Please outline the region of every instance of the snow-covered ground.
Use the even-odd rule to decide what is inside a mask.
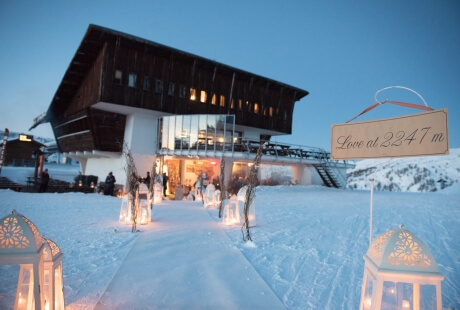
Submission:
[[[257,226],[251,229],[253,243],[249,244],[242,241],[241,226],[220,226],[228,237],[229,246],[236,247],[260,275],[287,309],[358,309],[364,264],[363,256],[369,247],[369,191],[332,189],[318,186],[260,186],[256,192]],[[140,233],[131,233],[131,227],[118,223],[121,199],[94,194],[73,193],[59,194],[34,194],[0,190],[0,217],[4,217],[14,209],[34,222],[41,233],[56,242],[63,252],[66,309],[93,309],[115,275],[139,237],[159,228],[154,218],[169,206],[184,204],[200,212],[209,212],[209,221],[200,225],[220,225],[217,210],[204,210],[200,202],[171,201],[154,207],[152,224],[139,226]],[[460,184],[456,182],[451,186],[435,193],[374,192],[373,233],[374,238],[378,235],[402,224],[426,243],[435,256],[441,272],[446,277],[442,283],[443,307],[460,308]],[[0,309],[11,309],[14,299],[18,268],[14,266],[0,266]],[[4,167],[1,175],[22,183],[30,172],[27,168],[14,168]],[[78,172],[78,167],[72,167],[72,171],[54,171],[63,166],[48,166],[51,174],[69,175],[70,181]],[[192,288],[180,297],[184,301],[193,300],[194,289]],[[153,305],[144,305],[140,299],[138,304],[133,304],[132,309],[157,308]],[[163,284],[172,292],[179,284],[173,281]],[[170,220],[180,219],[181,213],[169,213]],[[145,249],[146,256],[149,251],[161,251],[161,248]],[[189,240],[194,244],[200,244],[199,240]],[[230,260],[223,264],[232,265]],[[145,265],[138,268],[149,268]]]

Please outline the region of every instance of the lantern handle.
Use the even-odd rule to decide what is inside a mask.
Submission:
[[[426,107],[428,108],[428,106],[426,102],[422,96],[417,92],[414,90],[407,87],[401,86],[391,86],[380,89],[376,92],[374,96],[375,102],[379,104],[383,104],[385,101],[382,102],[382,101],[377,100],[377,95],[382,91],[394,88],[398,88],[410,91],[417,95],[423,102]],[[388,99],[385,100],[388,101]]]

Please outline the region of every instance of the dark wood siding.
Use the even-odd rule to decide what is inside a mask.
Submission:
[[[31,142],[16,140],[12,140],[7,142],[6,146],[6,150],[4,160],[4,165],[7,166],[11,165],[20,166],[34,166],[35,162],[35,157],[34,152],[39,151],[43,144],[32,140]],[[0,148],[2,145],[0,143]]]
[[[92,125],[92,129],[96,147],[94,149],[103,151],[114,152],[122,152],[124,139],[124,133],[126,122],[126,116],[114,113],[112,113],[95,109],[90,109],[90,116]]]
[[[103,53],[101,51],[93,64],[89,69],[86,74],[76,93],[73,97],[69,104],[67,110],[61,115],[65,118],[76,113],[86,109],[100,100],[100,88],[102,84],[101,82]]]
[[[113,145],[124,139],[121,133],[125,125],[125,118],[118,116],[119,123],[107,126],[107,117],[103,112],[91,110],[92,105],[101,102],[174,114],[234,114],[236,124],[284,133],[291,133],[293,111],[295,102],[306,96],[308,92],[285,84],[153,42],[94,25],[90,25],[52,101],[47,113],[47,118],[51,123],[61,151],[88,150],[117,150]],[[200,101],[200,92],[205,90],[207,97],[205,103]],[[196,90],[196,99],[191,101],[190,94],[191,89]],[[122,73],[121,80],[114,79],[118,69]],[[135,83],[130,85],[130,73],[136,77]],[[174,85],[174,93],[169,93],[170,85]],[[221,96],[225,97],[225,104],[221,106]],[[144,87],[144,80],[148,83],[148,87]],[[258,111],[253,110],[257,103]],[[85,119],[76,119],[85,115]],[[215,94],[215,105],[212,101]],[[234,107],[230,107],[233,99]]]
[[[262,78],[243,73],[212,63],[207,62],[202,59],[177,55],[173,50],[169,51],[159,50],[153,47],[139,45],[138,43],[131,45],[126,40],[121,42],[107,43],[105,47],[105,62],[101,101],[122,105],[177,114],[219,114],[236,113],[236,124],[288,133],[291,132],[292,111],[296,98],[283,92],[281,87]],[[122,72],[122,79],[121,84],[115,83],[115,72],[118,70]],[[134,74],[136,78],[135,88],[129,85],[129,74]],[[149,89],[143,89],[143,78],[149,78]],[[200,102],[201,91],[205,91],[207,96],[206,102]],[[193,88],[196,93],[196,100],[190,100],[190,92]],[[179,94],[181,87],[185,87],[185,96],[183,99]],[[174,84],[174,91],[172,95],[168,93],[170,84]],[[220,105],[221,96],[225,97],[225,106]],[[238,109],[238,100],[242,100],[243,104],[242,109]],[[160,91],[155,87],[158,80],[162,86]],[[236,104],[232,110],[230,106],[232,98]],[[254,112],[255,103],[258,107],[258,113]],[[211,102],[215,95],[215,105]],[[271,106],[272,116],[268,112]]]

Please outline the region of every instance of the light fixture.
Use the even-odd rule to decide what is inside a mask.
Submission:
[[[20,265],[19,275],[17,285],[14,309],[43,309],[45,305],[44,291],[39,289],[44,286],[44,259],[43,255],[44,245],[44,241],[37,228],[29,219],[13,210],[13,212],[0,220],[0,265]]]
[[[401,225],[399,227],[382,234],[373,241],[364,257],[365,263],[360,305],[360,310],[401,309],[411,309],[415,310],[426,309],[442,310],[441,282],[444,278],[440,272],[433,255],[425,243]]]

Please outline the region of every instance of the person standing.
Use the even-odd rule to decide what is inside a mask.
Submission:
[[[45,169],[42,173],[41,178],[41,182],[39,190],[39,193],[43,193],[46,192],[50,177],[48,171],[48,169]]]
[[[145,183],[148,189],[150,189],[150,183],[151,179],[150,172],[147,171],[147,174],[145,179]]]
[[[113,172],[109,172],[108,176],[106,177],[105,184],[105,190],[104,194],[107,195],[113,196],[114,187],[116,180],[112,173]]]
[[[166,196],[167,185],[168,179],[168,175],[167,177],[166,172],[164,172],[163,175],[163,194],[165,198]]]

